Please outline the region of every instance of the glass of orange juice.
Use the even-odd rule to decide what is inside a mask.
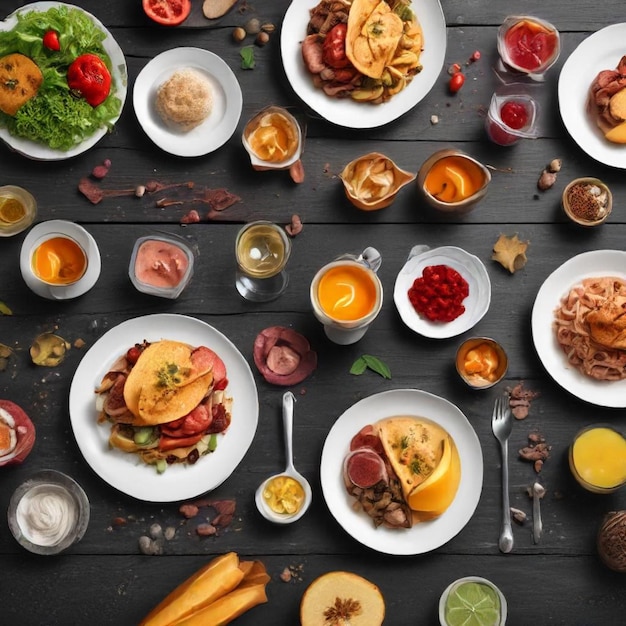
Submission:
[[[311,284],[310,297],[315,316],[324,326],[325,333],[331,341],[343,345],[351,344],[361,339],[381,309],[383,300],[383,291],[381,282],[376,273],[381,264],[381,256],[375,248],[368,247],[360,256],[348,254],[342,255],[334,261],[322,267],[316,274]]]
[[[622,434],[612,427],[607,425],[592,425],[581,430],[575,437],[569,449],[569,463],[572,473],[580,485],[593,493],[611,493],[626,485],[626,439]]]

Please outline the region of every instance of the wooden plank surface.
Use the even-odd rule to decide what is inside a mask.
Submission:
[[[619,20],[619,2],[526,2],[523,11],[552,21],[561,31],[562,55],[545,82],[534,87],[541,106],[541,137],[504,149],[487,142],[484,116],[497,81],[491,69],[498,58],[494,40],[502,19],[521,10],[511,3],[443,1],[448,30],[446,60],[434,88],[422,102],[397,121],[375,130],[357,131],[335,127],[304,107],[289,85],[280,58],[280,25],[289,1],[241,2],[222,19],[203,25],[194,0],[194,22],[172,29],[158,27],[146,18],[139,2],[83,0],[77,3],[98,17],[111,31],[127,57],[130,93],[116,129],[87,153],[66,161],[41,162],[26,160],[0,145],[0,182],[29,188],[39,202],[38,220],[67,219],[84,225],[100,247],[103,271],[94,289],[76,300],[53,303],[29,291],[19,272],[19,251],[26,234],[0,240],[0,298],[14,313],[0,318],[0,342],[15,349],[6,370],[0,372],[0,397],[16,401],[31,415],[38,433],[34,451],[23,465],[0,470],[0,512],[4,517],[12,491],[33,472],[48,467],[68,473],[83,486],[91,502],[91,521],[83,539],[62,556],[44,558],[25,552],[0,524],[0,622],[30,626],[137,624],[169,591],[214,556],[232,550],[265,563],[271,576],[267,602],[237,620],[238,625],[292,626],[298,622],[298,604],[308,584],[319,574],[338,569],[357,572],[379,585],[387,603],[386,625],[437,624],[437,603],[444,588],[459,575],[480,575],[495,581],[507,597],[510,626],[537,624],[610,626],[622,622],[626,606],[623,576],[609,571],[596,556],[595,537],[605,512],[626,508],[626,492],[601,497],[584,492],[571,477],[566,456],[574,434],[586,424],[608,422],[626,429],[625,411],[588,405],[562,389],[543,368],[534,348],[529,320],[536,294],[550,273],[576,254],[593,249],[624,249],[626,188],[622,170],[595,163],[570,138],[561,122],[557,92],[559,70],[576,46],[594,31]],[[237,469],[210,497],[236,499],[237,509],[234,523],[214,537],[198,537],[196,519],[186,520],[178,511],[179,503],[144,503],[116,491],[91,470],[77,447],[68,414],[68,395],[73,375],[86,352],[106,331],[133,317],[164,312],[192,316],[207,322],[230,338],[253,369],[260,402],[259,426],[252,446]],[[407,557],[387,556],[360,545],[341,528],[323,499],[319,475],[320,456],[329,428],[353,403],[375,392],[414,387],[447,398],[461,409],[477,433],[484,461],[484,480],[477,510],[460,534],[431,553]],[[491,309],[470,334],[498,338],[506,347],[510,366],[505,380],[493,389],[475,393],[463,385],[453,367],[461,337],[442,341],[423,338],[402,325],[392,298],[395,279],[413,245],[459,245],[485,262],[492,286]],[[243,114],[234,135],[219,151],[187,160],[161,152],[143,132],[132,107],[132,86],[143,66],[158,53],[178,46],[198,46],[216,52],[233,69],[244,94]],[[445,218],[426,206],[414,183],[403,190],[390,208],[374,213],[359,212],[346,201],[338,174],[352,158],[373,150],[385,153],[412,173],[437,149],[459,147],[491,167],[493,179],[487,197],[466,217]],[[297,397],[294,448],[296,465],[312,483],[315,503],[305,517],[293,526],[273,527],[257,513],[252,496],[259,482],[284,466],[279,406],[283,389],[267,384],[253,367],[252,348],[257,332],[270,325],[290,326],[305,334],[320,357],[317,372],[293,390]],[[384,301],[381,313],[359,344],[343,347],[330,343],[312,314],[308,291],[317,268],[343,252],[358,253],[370,244],[381,252]],[[494,396],[520,382],[539,393],[526,420],[515,422],[511,443],[511,505],[532,513],[526,489],[537,477],[531,465],[516,458],[531,432],[541,431],[553,450],[540,475],[549,492],[542,503],[544,535],[539,545],[532,543],[530,522],[514,527],[515,550],[506,556],[496,548],[500,515],[500,454],[489,423]],[[234,240],[241,223],[261,217],[286,225],[297,212],[305,229],[293,240],[289,289],[275,302],[251,305],[234,288]],[[305,182],[296,186],[285,172],[253,172],[240,140],[245,121],[265,105],[287,105],[306,121]],[[181,235],[198,252],[192,283],[175,302],[138,294],[127,277],[131,251],[136,238],[156,231]],[[242,198],[219,219],[181,227],[180,218],[194,203],[158,208],[156,201],[175,192],[108,198],[94,206],[77,191],[78,181],[106,158],[113,162],[104,189],[130,189],[154,179],[164,183],[192,181],[195,188],[226,188]],[[560,193],[570,179],[583,175],[596,175],[610,184],[616,205],[607,224],[591,232],[569,225],[560,208]],[[243,71],[231,30],[255,15],[278,26],[268,46],[256,49],[257,67]],[[83,348],[73,347],[62,365],[51,369],[33,367],[27,351],[36,334],[52,330]],[[491,259],[493,245],[502,232],[530,242],[526,267],[512,276]],[[155,523],[177,529],[161,556],[143,556],[137,542]],[[376,354],[390,366],[393,378],[387,381],[370,372],[358,377],[348,371],[360,354]],[[447,65],[466,62],[474,50],[481,51],[481,60],[465,68],[469,80],[456,97],[447,93]],[[564,160],[554,188],[540,193],[536,185],[541,170],[555,156]],[[0,18],[26,3],[2,2]],[[295,571],[290,583],[279,578],[286,567]]]

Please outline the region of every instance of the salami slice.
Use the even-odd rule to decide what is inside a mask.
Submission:
[[[388,475],[384,461],[380,455],[370,448],[360,448],[349,453],[345,459],[344,464],[344,470],[345,478],[354,485],[361,488],[367,488],[372,487],[382,481],[388,483]]]
[[[309,342],[304,336],[293,330],[285,327],[276,326],[263,329],[255,339],[253,354],[255,363],[259,371],[269,383],[282,386],[288,386],[298,384],[308,377],[317,368],[317,355],[315,351],[311,350]]]

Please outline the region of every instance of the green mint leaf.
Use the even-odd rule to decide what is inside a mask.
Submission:
[[[246,46],[240,49],[240,55],[242,60],[241,65],[242,69],[253,69],[255,66],[254,50],[253,46]]]
[[[381,376],[386,379],[391,379],[391,372],[389,367],[383,361],[376,357],[371,355],[364,355],[361,357],[365,362],[367,367]]]
[[[359,357],[353,364],[350,370],[350,374],[356,375],[360,375],[364,373],[367,368],[367,364],[363,357]]]
[[[4,302],[0,301],[0,315],[12,315],[12,311]]]

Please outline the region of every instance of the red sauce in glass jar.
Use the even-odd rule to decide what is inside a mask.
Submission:
[[[504,44],[508,53],[511,64],[523,70],[532,71],[539,69],[552,59],[557,50],[558,40],[556,32],[535,21],[525,19],[516,23],[507,30],[504,36]]]
[[[519,136],[515,134],[507,132],[503,125],[508,128],[514,130],[520,130],[524,128],[529,124],[530,118],[528,108],[524,102],[515,100],[508,100],[502,104],[499,110],[499,115],[502,125],[490,120],[489,121],[488,131],[491,139],[500,145],[509,145],[519,140]]]

